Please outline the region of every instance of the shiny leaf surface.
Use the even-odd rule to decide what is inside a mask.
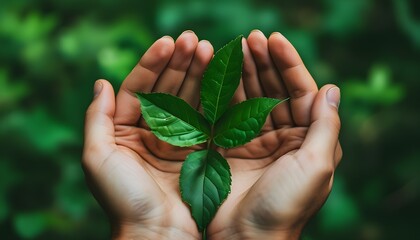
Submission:
[[[258,135],[265,122],[267,117],[273,108],[282,101],[278,99],[268,98],[253,98],[255,99],[250,99],[234,106],[225,113],[216,124],[214,141],[216,145],[226,148],[233,148],[244,144],[250,141]]]
[[[142,114],[146,122],[156,136],[161,140],[176,146],[181,146],[183,147],[190,146],[205,142],[208,138],[210,133],[210,128],[208,123],[204,117],[183,100],[177,97],[168,94],[160,93],[151,93],[147,94],[143,93],[138,93],[137,95],[141,103]]]
[[[233,96],[239,84],[242,70],[243,57],[242,46],[242,36],[239,36],[218,51],[210,63],[203,77],[201,89],[201,99],[204,115],[210,122],[214,124],[228,107]]]
[[[231,179],[231,175],[229,166],[226,160],[216,151],[209,149],[194,152],[188,155],[181,169],[180,182],[180,186],[182,199],[190,205],[191,209],[192,215],[197,224],[199,231],[203,231],[213,218],[222,202],[226,199],[230,191]]]

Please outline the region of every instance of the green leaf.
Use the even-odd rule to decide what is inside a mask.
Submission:
[[[253,98],[238,104],[234,106],[225,113],[216,124],[215,131],[214,143],[219,146],[226,148],[233,148],[244,144],[250,141],[258,135],[268,115],[274,107],[283,101],[278,99],[268,98]]]
[[[182,167],[180,177],[180,186],[182,199],[191,206],[192,215],[200,231],[203,231],[211,221],[220,205],[226,198],[230,192],[231,178],[230,169],[227,162],[219,153],[214,150],[209,149],[194,152],[188,155]]]
[[[201,89],[201,101],[204,112],[204,115],[213,125],[226,110],[238,86],[241,75],[243,59],[242,44],[242,36],[239,36],[218,51],[208,66],[206,71],[203,77]]]
[[[142,114],[146,122],[156,136],[161,140],[176,146],[186,147],[205,142],[209,138],[210,132],[210,126],[204,117],[183,100],[177,97],[168,94],[160,93],[138,93],[137,95],[141,103]]]

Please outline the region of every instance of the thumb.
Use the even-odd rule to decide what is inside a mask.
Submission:
[[[105,80],[96,80],[94,87],[94,98],[87,110],[85,121],[85,138],[83,156],[83,164],[86,168],[93,164],[97,164],[104,160],[113,150],[115,145],[115,139],[113,119],[115,111],[115,98],[114,91],[110,83]]]
[[[308,132],[301,149],[313,156],[318,156],[316,161],[326,161],[324,164],[336,166],[341,156],[337,157],[336,151],[341,149],[338,142],[338,138],[341,125],[338,113],[338,108],[340,101],[340,89],[334,85],[326,85],[320,89],[314,101],[311,112],[311,123],[309,127]]]

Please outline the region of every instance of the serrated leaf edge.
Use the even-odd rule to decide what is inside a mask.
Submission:
[[[257,99],[263,99],[274,100],[278,100],[278,102],[270,109],[268,114],[270,114],[273,109],[280,104],[290,99],[288,98],[282,100],[274,98],[262,97],[254,97],[256,98],[251,98],[236,104],[227,109],[228,110],[224,113],[231,111],[230,110],[239,106],[246,103],[247,101]],[[213,142],[218,146],[224,149],[227,149],[239,147],[244,145],[250,142],[254,139],[257,138],[261,131],[262,127],[261,127],[256,135],[256,137],[248,139],[249,140],[242,143],[242,144],[237,146],[231,147],[226,147],[218,144],[215,140],[221,133],[217,134],[218,135],[213,136]],[[224,114],[218,119],[221,120],[222,120]],[[219,122],[219,121],[215,123],[215,126],[217,126]],[[241,122],[248,121],[246,120],[245,120]]]
[[[209,151],[213,151],[219,155],[224,161],[225,165],[226,163],[227,168],[226,168],[229,175],[229,180],[228,184],[229,188],[225,198],[221,201],[217,207],[216,212],[213,214],[216,214],[221,205],[224,203],[230,194],[231,193],[232,177],[230,166],[226,159],[222,156],[219,152],[212,149],[201,149],[203,150],[198,150],[191,153],[187,155],[186,160],[190,154],[201,151],[207,151],[206,155],[207,155]],[[184,170],[184,162],[182,165],[180,173],[179,182],[179,188],[181,196],[183,202],[187,204],[190,208],[191,210],[192,206],[191,203],[190,203],[185,199],[184,198],[184,190],[182,186],[183,186],[181,182],[181,175],[185,175]],[[203,226],[203,230],[202,228],[201,230],[199,226],[194,217],[194,221],[195,221],[200,232],[205,229],[206,229],[207,226]],[[205,163],[205,168],[207,168],[207,163]],[[192,211],[191,213],[191,214],[193,218]]]
[[[239,35],[238,37],[226,44],[217,51],[216,52],[213,56],[217,56],[220,52],[224,50],[224,48],[236,41],[239,41],[239,46],[243,47],[242,46],[242,44],[240,41],[242,41],[243,35]],[[219,119],[220,119],[223,114],[229,108],[227,108],[220,114],[219,118],[216,118],[217,114],[217,110],[214,115],[214,120],[208,119],[207,114],[204,114],[204,116],[211,124],[215,125],[218,120]],[[202,88],[200,88],[200,100],[203,104],[203,100],[202,98],[203,94],[202,92]],[[217,106],[220,99],[220,95],[221,91],[220,90],[217,94]],[[206,70],[203,75],[203,81],[205,77],[208,70],[206,68]],[[242,56],[241,70],[240,71],[242,75],[243,58]],[[235,91],[238,87],[240,82],[240,79],[235,89]],[[231,53],[229,56],[229,60],[231,57]],[[203,106],[203,111],[205,112],[204,108]],[[212,61],[215,59],[213,58],[211,61]],[[232,50],[232,52],[234,48],[235,49],[234,47]],[[242,52],[242,47],[241,49]]]
[[[179,119],[184,122],[184,123],[197,131],[202,133],[207,136],[207,138],[190,145],[191,144],[177,144],[177,145],[167,142],[165,138],[161,137],[159,132],[152,129],[151,130],[152,133],[159,139],[172,145],[180,147],[188,147],[199,144],[203,143],[209,140],[210,136],[210,134],[202,131],[201,129],[196,129],[198,128],[181,119],[177,117]],[[202,116],[202,114],[200,113],[189,105],[186,101],[181,98],[178,97],[167,93],[159,92],[154,92],[152,93],[136,93],[138,99],[139,99],[141,107],[142,113],[143,111],[143,104],[141,104],[141,98],[145,98],[143,96],[145,95],[156,94],[160,94],[170,96],[178,99],[181,100],[193,110],[198,114],[201,115],[205,121],[208,122],[208,120]],[[164,111],[168,112],[168,111],[159,107],[161,109]],[[146,97],[145,99],[150,102]]]

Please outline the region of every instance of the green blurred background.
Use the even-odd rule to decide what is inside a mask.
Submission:
[[[374,0],[264,1],[260,0],[166,1],[105,0],[99,1],[65,0],[56,1],[50,0],[27,1],[21,0],[0,0],[0,239],[109,239],[108,221],[86,188],[80,164],[84,113],[91,100],[93,83],[97,78],[107,78],[117,88],[145,50],[161,35],[170,35],[175,38],[186,29],[193,29],[200,38],[210,40],[216,49],[239,34],[247,35],[252,29],[259,28],[268,35],[273,31],[280,31],[295,45],[319,85],[334,83],[342,88],[342,102],[340,108],[342,119],[341,141],[345,154],[336,174],[336,181],[331,195],[323,209],[309,224],[302,236],[303,240],[332,239],[413,239],[420,234],[420,178],[419,123],[420,117],[418,92],[420,88],[420,0]]]

